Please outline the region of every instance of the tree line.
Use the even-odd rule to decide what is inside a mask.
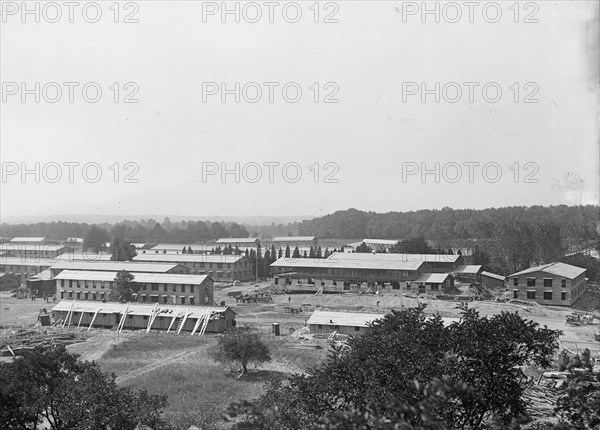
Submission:
[[[64,222],[59,222],[23,224],[1,224],[2,237],[37,236],[55,240],[63,240],[69,237],[77,237],[84,238],[87,243],[100,244],[109,242],[118,237],[134,242],[165,243],[173,243],[190,244],[227,237],[246,238],[250,236],[246,227],[233,222],[187,221],[171,222],[168,217],[161,222],[153,220],[127,220],[114,224],[95,224]]]

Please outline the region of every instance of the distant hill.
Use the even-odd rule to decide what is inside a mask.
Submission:
[[[297,234],[302,235],[314,235],[320,238],[344,238],[353,237],[386,239],[391,238],[411,238],[424,236],[428,239],[439,241],[463,239],[479,239],[495,237],[502,234],[502,226],[523,223],[533,227],[548,224],[557,224],[564,239],[582,240],[589,239],[595,232],[600,213],[598,206],[562,206],[546,206],[491,208],[479,210],[444,208],[440,210],[424,210],[405,212],[376,213],[352,209],[338,211],[332,214],[304,221],[299,224]]]

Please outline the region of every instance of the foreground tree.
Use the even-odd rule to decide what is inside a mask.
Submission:
[[[135,391],[117,386],[114,374],[104,374],[96,363],[78,361],[78,356],[67,352],[63,345],[49,348],[37,347],[9,363],[0,363],[0,426],[3,430],[22,429],[35,429],[43,422],[53,430],[91,430],[114,429],[133,430],[139,425],[146,425],[155,430],[168,428],[162,418],[162,411],[167,403],[165,396],[150,395],[145,391]]]
[[[558,400],[556,410],[564,421],[568,424],[571,429],[585,430],[590,429],[596,430],[600,428],[600,377],[596,377],[596,382],[592,375],[582,375],[567,382],[567,387],[564,393]]]
[[[405,422],[408,427],[397,428],[437,428],[423,426],[438,423],[449,429],[482,429],[496,420],[505,426],[526,414],[526,406],[522,396],[523,391],[521,366],[531,362],[543,367],[549,366],[560,332],[540,327],[534,322],[525,320],[515,313],[503,313],[490,318],[482,317],[474,310],[463,307],[462,321],[446,326],[440,317],[428,317],[424,312],[425,304],[414,308],[393,312],[382,319],[373,323],[364,335],[349,339],[348,348],[334,348],[331,355],[324,365],[318,368],[309,369],[306,375],[297,374],[271,383],[257,405],[260,414],[250,413],[250,421],[263,420],[264,428],[297,429],[316,428],[322,417],[342,415],[350,413],[350,417],[369,415],[385,420],[400,414],[399,423]],[[325,428],[348,428],[342,426]]]
[[[241,364],[241,371],[239,377],[247,373],[247,365],[252,362],[257,364],[270,361],[271,357],[267,345],[263,343],[255,328],[247,326],[243,326],[235,329],[232,333],[222,336],[219,343],[219,347],[218,358],[226,362],[232,362]]]
[[[127,271],[123,270],[118,272],[114,280],[113,287],[110,292],[111,299],[123,303],[135,301],[134,295],[139,291],[140,285],[134,282],[134,275]]]

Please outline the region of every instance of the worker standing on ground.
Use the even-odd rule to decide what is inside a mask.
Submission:
[[[291,303],[291,296],[289,296],[288,299],[288,303]]]

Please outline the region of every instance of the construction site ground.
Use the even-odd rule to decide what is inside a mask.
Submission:
[[[235,400],[257,398],[262,392],[264,383],[274,375],[303,371],[322,362],[327,356],[329,345],[327,339],[314,339],[308,333],[306,323],[314,309],[382,313],[426,303],[427,312],[445,317],[459,317],[458,302],[438,300],[428,297],[408,297],[401,293],[385,293],[381,295],[349,294],[274,294],[270,303],[238,303],[229,293],[239,290],[243,294],[253,294],[271,286],[268,281],[256,287],[254,283],[222,288],[215,291],[215,303],[224,302],[236,312],[237,325],[252,324],[259,330],[271,351],[272,361],[257,368],[251,368],[251,373],[238,379],[238,369],[221,363],[213,357],[220,335],[208,334],[202,337],[153,331],[124,331],[120,334],[108,329],[86,331],[87,341],[72,344],[67,348],[87,360],[96,360],[105,370],[116,373],[118,383],[170,396],[166,413],[183,427],[194,424],[203,428],[228,428],[219,419],[226,405]],[[515,312],[550,328],[562,330],[561,344],[571,350],[580,351],[586,347],[590,349],[594,358],[600,356],[600,342],[594,341],[594,331],[600,331],[600,319],[591,325],[569,326],[564,322],[573,309],[557,307],[547,307],[527,302],[500,303],[490,300],[468,302],[469,306],[477,308],[482,315],[490,316],[504,311]],[[11,298],[7,293],[0,293],[0,322],[5,333],[9,327],[25,326],[34,327],[40,308],[52,309],[53,303],[36,300]],[[279,324],[281,337],[272,335],[273,323]],[[544,369],[531,369],[533,375],[541,374]],[[300,309],[297,313],[289,312],[289,308]]]

